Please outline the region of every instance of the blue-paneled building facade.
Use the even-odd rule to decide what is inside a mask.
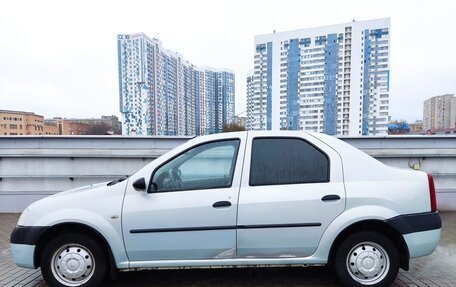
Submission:
[[[253,75],[249,75],[247,82],[247,130],[301,130],[323,132],[332,135],[379,135],[387,133],[389,116],[389,87],[390,19],[378,19],[306,29],[260,35],[255,36],[254,64]]]
[[[120,109],[122,116],[122,130],[124,135],[187,135],[191,136],[221,132],[224,126],[234,121],[235,76],[232,71],[226,70],[198,67],[183,59],[181,55],[163,48],[160,40],[150,38],[143,33],[118,35],[118,69],[119,79]]]

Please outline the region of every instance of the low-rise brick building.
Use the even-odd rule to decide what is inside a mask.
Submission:
[[[44,124],[44,117],[40,115],[36,114],[32,112],[16,111],[4,110],[0,110],[0,135],[36,135],[55,134],[56,130],[45,125]]]
[[[46,119],[41,115],[31,112],[4,110],[0,110],[0,135],[93,135],[116,134],[122,134],[121,129],[121,124],[119,121],[117,116],[103,116],[100,118],[76,119],[55,118],[51,119]]]

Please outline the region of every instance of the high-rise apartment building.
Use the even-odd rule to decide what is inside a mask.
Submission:
[[[423,114],[423,130],[428,131],[448,129],[456,129],[456,97],[454,97],[454,94],[447,94],[445,95],[437,96],[426,100],[424,103]]]
[[[253,97],[255,96],[254,81],[254,75],[253,71],[250,71],[247,76],[246,95],[246,102],[247,106],[246,113],[246,129],[251,130],[253,129],[254,117],[254,107],[255,109]]]
[[[247,128],[253,130],[302,130],[322,132],[332,135],[373,135],[386,134],[389,114],[389,83],[390,23],[389,19],[364,21],[255,36],[254,55],[254,75],[247,78]]]
[[[234,120],[235,77],[232,71],[197,67],[182,58],[180,54],[164,49],[159,39],[152,39],[142,33],[137,34],[118,35],[118,57],[120,104],[120,110],[122,114],[122,130],[124,135],[196,135],[221,132],[225,124],[230,123]]]

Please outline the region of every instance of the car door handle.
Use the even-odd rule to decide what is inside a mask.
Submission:
[[[336,195],[327,195],[323,197],[322,198],[321,200],[325,202],[328,201],[333,201],[340,200],[340,196]]]
[[[215,202],[212,206],[215,208],[227,207],[231,206],[231,202],[227,201],[217,201],[219,202]]]

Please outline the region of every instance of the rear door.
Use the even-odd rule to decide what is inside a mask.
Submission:
[[[238,210],[237,257],[305,257],[314,253],[325,229],[345,208],[345,192],[342,174],[342,166],[340,157],[333,149],[306,133],[300,133],[298,137],[293,133],[280,133],[289,136],[271,137],[269,133],[249,133],[247,142],[245,162],[242,179]]]

